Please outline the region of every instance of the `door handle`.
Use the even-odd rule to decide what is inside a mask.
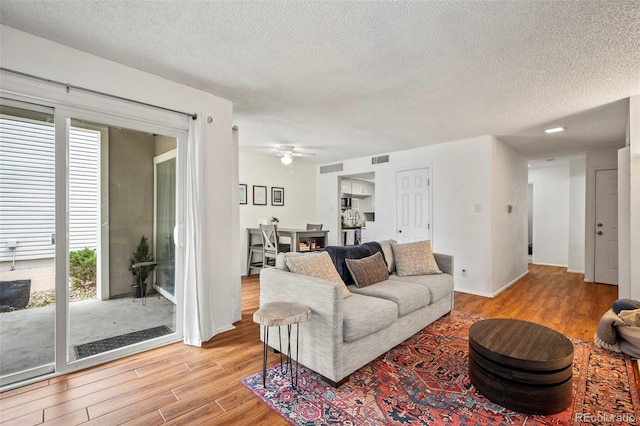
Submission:
[[[603,235],[603,231],[598,231],[597,234],[599,235]]]
[[[398,233],[402,233],[402,230],[399,230]]]
[[[597,227],[601,227],[604,225],[602,223],[598,223],[597,226]]]

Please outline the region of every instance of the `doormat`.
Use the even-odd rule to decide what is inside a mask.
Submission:
[[[259,398],[293,425],[333,425],[344,424],[370,426],[446,425],[450,426],[469,425],[547,425],[616,424],[637,425],[640,414],[640,404],[632,361],[628,356],[607,351],[587,342],[571,339],[574,346],[573,404],[565,411],[549,416],[523,414],[505,408],[490,401],[478,392],[470,382],[468,374],[468,327],[482,317],[455,311],[440,319],[352,374],[347,382],[338,388],[326,384],[317,373],[301,366],[297,389],[292,389],[288,374],[283,375],[279,364],[267,369],[266,389],[263,384],[261,371],[240,381]]]
[[[171,329],[165,325],[162,325],[148,329],[137,331],[88,343],[79,345],[73,347],[77,358],[78,359],[94,355],[154,338],[173,333]]]

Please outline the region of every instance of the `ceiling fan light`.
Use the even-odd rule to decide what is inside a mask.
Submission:
[[[292,158],[290,155],[286,154],[284,154],[281,158],[281,160],[282,164],[287,165],[291,164],[292,162]]]

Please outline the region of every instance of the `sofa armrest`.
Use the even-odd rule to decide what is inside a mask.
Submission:
[[[454,260],[453,256],[445,254],[439,253],[434,253],[434,257],[439,268],[442,272],[447,274],[454,275]]]
[[[280,270],[273,268],[263,268],[260,274],[260,305],[272,302],[291,302],[301,304],[310,308],[312,312],[308,326],[313,329],[319,340],[328,344],[327,340],[338,342],[343,342],[343,300],[342,285],[308,276]],[[307,327],[303,325],[300,332]],[[327,334],[321,337],[320,334]]]

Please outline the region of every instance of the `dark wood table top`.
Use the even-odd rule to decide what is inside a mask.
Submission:
[[[512,319],[488,319],[474,323],[469,330],[469,343],[477,352],[491,360],[510,367],[529,370],[546,371],[564,368],[573,362],[573,345],[564,335],[547,327],[530,322]]]

